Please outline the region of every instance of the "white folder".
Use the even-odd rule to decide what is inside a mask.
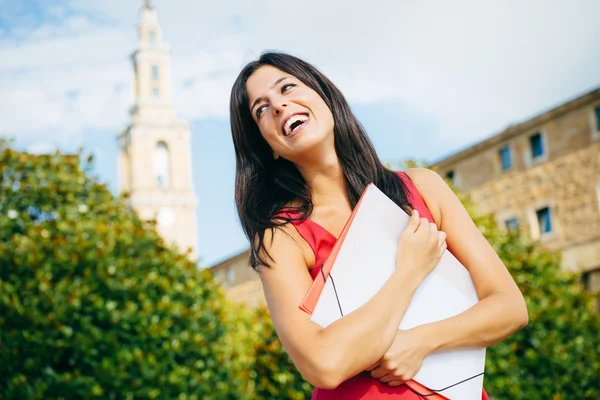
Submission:
[[[347,315],[367,302],[388,280],[396,267],[395,255],[400,236],[408,223],[409,216],[374,185],[370,184],[366,190],[345,237],[312,313],[310,320],[324,327],[341,317],[341,313]],[[473,282],[467,270],[449,251],[445,251],[440,262],[429,276],[419,286],[398,329],[407,329],[448,318],[467,310],[479,301]],[[434,353],[426,357],[420,370],[413,380],[435,391],[451,387],[438,393],[449,399],[468,400],[480,400],[482,395],[483,377],[486,348],[472,348]],[[463,380],[467,381],[452,387]]]

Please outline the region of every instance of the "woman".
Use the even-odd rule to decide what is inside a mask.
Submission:
[[[279,53],[266,53],[244,68],[233,85],[230,103],[231,125],[236,155],[236,203],[242,226],[251,243],[251,264],[260,274],[269,310],[280,340],[302,376],[316,388],[312,399],[422,399],[404,384],[417,373],[425,357],[435,351],[494,345],[527,324],[528,316],[523,297],[504,265],[474,224],[459,200],[437,174],[427,169],[411,169],[403,173],[390,172],[382,165],[370,141],[339,90],[313,66],[292,56]],[[396,257],[397,267],[391,278],[368,303],[325,328],[313,324],[299,306],[321,264],[327,257],[364,189],[370,181],[412,216],[398,244]],[[454,318],[401,331],[398,327],[416,289],[437,263],[447,247],[470,272],[481,302]]]

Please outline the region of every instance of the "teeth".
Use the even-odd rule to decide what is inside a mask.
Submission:
[[[288,119],[284,127],[284,132],[285,136],[287,136],[292,133],[292,131],[291,127],[295,122],[299,122],[303,123],[308,120],[308,116],[300,114],[296,115],[295,115]]]

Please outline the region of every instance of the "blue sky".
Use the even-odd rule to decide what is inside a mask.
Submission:
[[[239,69],[266,49],[275,49],[293,53],[316,65],[339,86],[370,135],[382,160],[394,163],[406,158],[434,161],[503,130],[510,124],[520,122],[600,86],[600,23],[600,2],[593,0],[543,0],[488,2],[470,0],[442,1],[393,0],[376,2],[377,6],[340,0],[291,2],[230,0],[207,2],[153,0],[166,41],[171,45],[174,104],[180,117],[191,123],[194,183],[198,202],[199,253],[203,264],[208,266],[247,247],[238,224],[233,202],[234,157],[227,116],[229,91]],[[80,146],[96,155],[96,174],[117,192],[117,134],[129,123],[127,111],[132,102],[132,68],[129,57],[136,44],[136,29],[143,0],[62,0],[56,1],[0,0],[0,136],[15,137],[17,146],[32,152],[73,151]]]

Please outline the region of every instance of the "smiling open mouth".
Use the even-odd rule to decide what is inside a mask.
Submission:
[[[309,117],[305,114],[298,114],[289,118],[286,122],[283,130],[284,136],[288,136],[292,134],[299,129],[302,125],[308,121]]]

